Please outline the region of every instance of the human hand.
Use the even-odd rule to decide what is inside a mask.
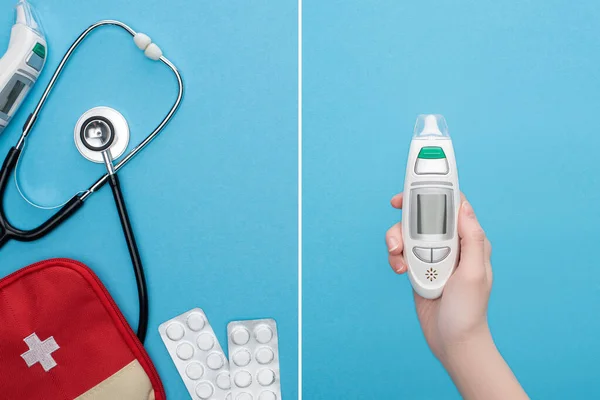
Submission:
[[[487,307],[492,285],[491,252],[491,245],[479,223],[470,204],[462,195],[458,218],[458,233],[460,241],[460,253],[458,266],[448,281],[440,298],[433,300],[423,298],[413,291],[418,318],[428,344],[435,356],[444,364],[452,350],[467,342],[478,340],[483,337],[491,339],[487,322]],[[407,265],[403,253],[402,223],[400,222],[390,228],[386,235],[390,265],[397,274],[407,273]],[[392,198],[391,203],[394,208],[401,209],[404,195],[400,193]]]

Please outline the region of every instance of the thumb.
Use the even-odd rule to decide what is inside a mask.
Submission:
[[[460,265],[461,273],[476,278],[485,276],[485,249],[485,234],[476,217],[473,209],[469,202],[464,200],[461,205],[458,217],[458,232],[460,239]]]

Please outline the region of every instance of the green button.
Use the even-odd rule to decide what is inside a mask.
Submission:
[[[43,59],[44,59],[46,55],[46,51],[45,47],[41,44],[39,43],[37,43],[33,49],[33,52]]]
[[[446,156],[442,148],[440,147],[429,146],[427,147],[422,147],[418,155],[418,158],[425,159],[442,159],[446,158]]]

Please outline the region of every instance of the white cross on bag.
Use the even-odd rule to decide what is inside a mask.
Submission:
[[[52,353],[60,348],[52,336],[41,342],[36,333],[34,333],[24,339],[24,342],[29,346],[29,350],[21,355],[28,367],[30,367],[39,362],[45,371],[47,372],[58,364],[56,362],[52,357]]]

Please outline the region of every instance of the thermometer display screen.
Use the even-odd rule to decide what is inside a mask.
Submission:
[[[12,87],[5,98],[0,101],[0,112],[5,114],[9,114],[14,104],[25,87],[26,85],[25,83],[19,80],[15,80]]]
[[[447,196],[444,194],[417,194],[417,234],[447,234]]]

